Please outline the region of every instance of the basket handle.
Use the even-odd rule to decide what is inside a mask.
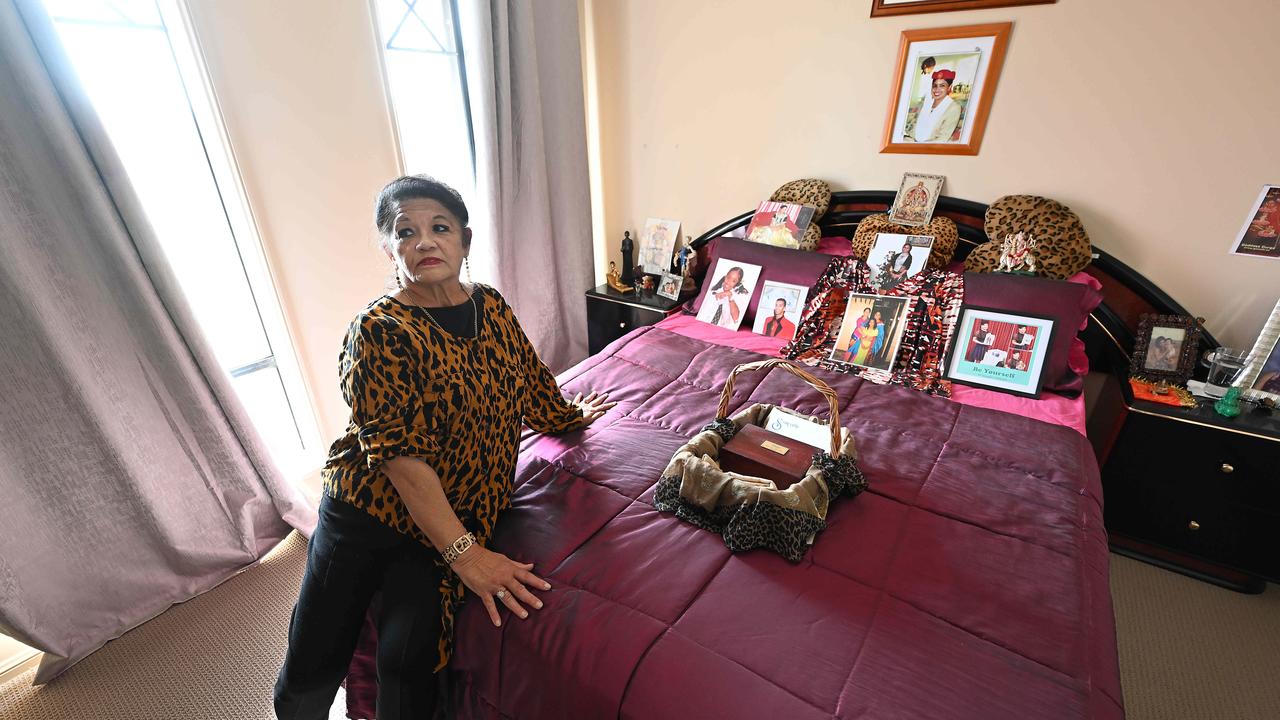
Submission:
[[[824,382],[790,361],[775,358],[741,364],[735,367],[728,376],[721,397],[716,418],[727,418],[728,406],[733,392],[736,375],[745,372],[759,370],[766,370],[776,367],[783,369],[802,380],[823,395],[829,403],[830,417],[829,423],[831,430],[830,455],[834,458],[839,458],[841,443],[838,399],[835,391]]]

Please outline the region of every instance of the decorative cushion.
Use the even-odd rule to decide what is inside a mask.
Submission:
[[[829,255],[787,248],[775,247],[731,237],[720,237],[712,240],[706,245],[708,249],[706,271],[708,278],[721,256],[737,261],[762,266],[761,274],[754,289],[741,327],[750,329],[754,321],[755,313],[765,281],[783,282],[811,288],[833,258]],[[699,311],[711,284],[704,279],[699,294],[684,304],[685,311],[694,314]]]
[[[822,237],[814,251],[835,256],[848,256],[852,254],[851,243],[850,239],[842,236]]]
[[[912,235],[929,235],[935,238],[926,267],[930,269],[943,269],[950,263],[955,253],[959,238],[958,228],[950,218],[936,216],[924,226],[910,227],[895,223],[885,214],[876,214],[867,217],[859,222],[852,240],[852,255],[866,261],[878,233],[896,233]]]
[[[832,193],[829,185],[824,181],[816,179],[802,179],[789,182],[778,188],[770,197],[769,201],[795,203],[814,207],[815,211],[811,223],[805,230],[799,250],[815,250],[821,237],[819,222],[829,208]]]
[[[1033,237],[1038,245],[1030,252],[1035,259],[1036,274],[1057,279],[1066,279],[1080,271],[1091,262],[1091,244],[1078,216],[1066,206],[1052,199],[1031,195],[1009,195],[1000,198],[989,206],[984,219],[985,231],[990,240],[974,249],[966,258],[966,267],[970,272],[987,273],[996,272],[1001,257],[1003,240],[1008,235],[1024,232]]]
[[[1085,326],[1089,315],[1104,299],[1099,291],[1086,284],[1013,274],[965,272],[965,304],[1015,314],[1037,315],[1054,319],[1054,328],[1044,366],[1044,389],[1068,397],[1078,397],[1083,387],[1083,376],[1070,366],[1071,349],[1079,331]]]

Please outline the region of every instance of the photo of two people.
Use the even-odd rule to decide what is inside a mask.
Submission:
[[[892,369],[906,324],[908,297],[885,297],[871,294],[851,293],[848,297],[843,319],[830,358],[835,361],[872,369],[888,371]]]

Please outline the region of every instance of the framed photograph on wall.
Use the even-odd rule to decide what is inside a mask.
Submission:
[[[1192,316],[1144,314],[1140,315],[1131,362],[1130,375],[1184,384],[1193,373],[1199,344],[1200,320]]]
[[[1252,349],[1246,358],[1246,364],[1236,384],[1243,390],[1242,394],[1251,399],[1268,398],[1275,402],[1280,402],[1280,301],[1278,301]]]
[[[961,309],[956,335],[953,339],[945,367],[945,377],[955,382],[1033,398],[1039,397],[1043,383],[1043,370],[1054,328],[1053,319],[1033,315],[1011,314],[989,309],[965,305]]]
[[[871,0],[871,17],[895,16],[903,15],[991,8],[1054,3],[1058,0]]]
[[[901,38],[881,153],[978,155],[1013,24],[1007,23],[903,31]]]

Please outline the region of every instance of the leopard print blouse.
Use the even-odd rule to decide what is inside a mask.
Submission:
[[[448,500],[461,523],[486,544],[501,511],[509,505],[522,422],[537,432],[564,432],[582,417],[579,410],[563,398],[552,373],[539,358],[508,304],[495,289],[480,285],[474,295],[480,314],[477,338],[454,337],[434,324],[423,309],[386,296],[372,303],[350,324],[338,362],[343,395],[351,410],[351,420],[342,437],[333,444],[322,474],[326,494],[364,510],[382,523],[431,546],[429,540],[416,525],[389,478],[379,469],[383,462],[397,456],[419,457],[437,472]],[[446,570],[441,588],[442,625],[439,670],[451,655],[454,615],[465,589],[458,576]]]

